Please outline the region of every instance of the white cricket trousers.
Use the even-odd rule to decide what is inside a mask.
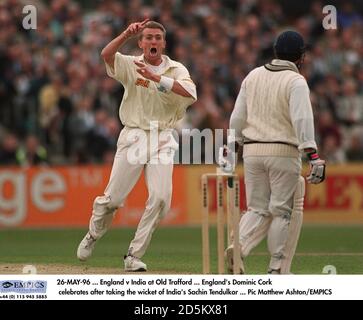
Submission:
[[[145,210],[140,220],[134,237],[129,246],[128,254],[141,258],[144,254],[150,242],[153,233],[160,221],[166,214],[170,208],[172,192],[172,182],[173,160],[174,154],[178,146],[170,130],[161,132],[153,131],[154,135],[151,138],[151,132],[138,129],[125,127],[121,132],[117,144],[117,148],[110,176],[109,182],[104,192],[104,195],[96,197],[93,204],[92,216],[90,220],[89,229],[92,236],[97,239],[101,238],[106,232],[111,225],[114,216],[117,209],[122,206],[128,195],[135,185],[144,169],[145,179],[147,186],[149,196],[147,201]]]
[[[292,157],[270,156],[244,156],[244,168],[247,208],[247,212],[242,216],[239,227],[240,233],[241,254],[244,257],[267,236],[268,248],[271,256],[269,269],[276,270],[280,270],[284,250],[287,240],[289,223],[293,207],[293,196],[297,186],[301,170],[301,159]]]

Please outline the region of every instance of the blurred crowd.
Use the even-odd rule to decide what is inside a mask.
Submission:
[[[0,5],[0,163],[9,165],[107,163],[112,162],[118,136],[122,126],[118,117],[118,109],[123,93],[123,86],[107,76],[100,55],[101,49],[131,23],[149,17],[162,23],[167,28],[167,53],[170,57],[183,63],[189,70],[198,90],[198,101],[189,108],[186,117],[178,124],[179,133],[184,128],[228,128],[229,118],[242,81],[250,70],[270,60],[273,56],[272,47],[274,39],[279,32],[285,29],[294,29],[302,34],[310,46],[302,71],[310,86],[312,103],[316,121],[316,135],[321,155],[330,163],[343,163],[351,161],[363,161],[363,8],[360,1],[339,1],[337,5],[338,19],[338,30],[325,30],[322,26],[324,1],[304,1],[304,10],[291,12],[284,1],[260,0],[132,0],[76,1],[72,0],[32,1],[37,9],[37,30],[25,30],[22,26],[23,6],[29,3],[19,0],[1,0]],[[134,40],[130,40],[123,49],[123,53],[136,55],[141,54]]]

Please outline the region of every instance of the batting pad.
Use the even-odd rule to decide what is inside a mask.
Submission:
[[[284,258],[281,264],[280,274],[289,274],[291,265],[296,249],[302,225],[303,219],[303,210],[305,190],[305,182],[304,178],[300,175],[294,195],[293,204],[293,208],[290,220],[287,239],[285,248],[284,253]]]

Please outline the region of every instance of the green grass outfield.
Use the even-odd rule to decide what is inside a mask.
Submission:
[[[84,270],[89,270],[100,267],[123,271],[123,263],[122,256],[127,250],[128,245],[133,236],[135,229],[123,228],[110,230],[97,244],[92,258],[86,263],[79,262],[76,257],[76,251],[78,244],[85,234],[86,229],[43,229],[30,230],[8,229],[0,230],[0,265],[24,264],[57,264],[78,267],[88,267]],[[304,225],[292,267],[292,272],[298,274],[321,274],[325,265],[334,265],[338,274],[363,274],[363,226],[340,226],[334,225],[328,226]],[[143,259],[151,273],[202,274],[201,240],[201,229],[197,227],[159,227],[155,233],[150,246]],[[265,241],[251,252],[251,254],[245,261],[247,274],[266,274],[269,258]],[[216,274],[216,246],[215,229],[211,229],[211,250],[212,272]]]

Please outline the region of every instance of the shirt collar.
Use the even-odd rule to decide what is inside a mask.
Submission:
[[[285,60],[277,59],[273,59],[270,64],[267,64],[268,66],[276,68],[276,71],[285,70],[290,70],[299,73],[299,71],[297,67],[293,62]]]
[[[168,69],[173,68],[177,68],[178,66],[177,62],[171,59],[166,55],[162,55],[163,62],[165,62],[164,65],[164,69],[163,67],[162,73],[165,73]],[[146,62],[144,59],[144,54],[142,54],[142,55],[138,57],[138,61],[143,63],[147,63]]]

